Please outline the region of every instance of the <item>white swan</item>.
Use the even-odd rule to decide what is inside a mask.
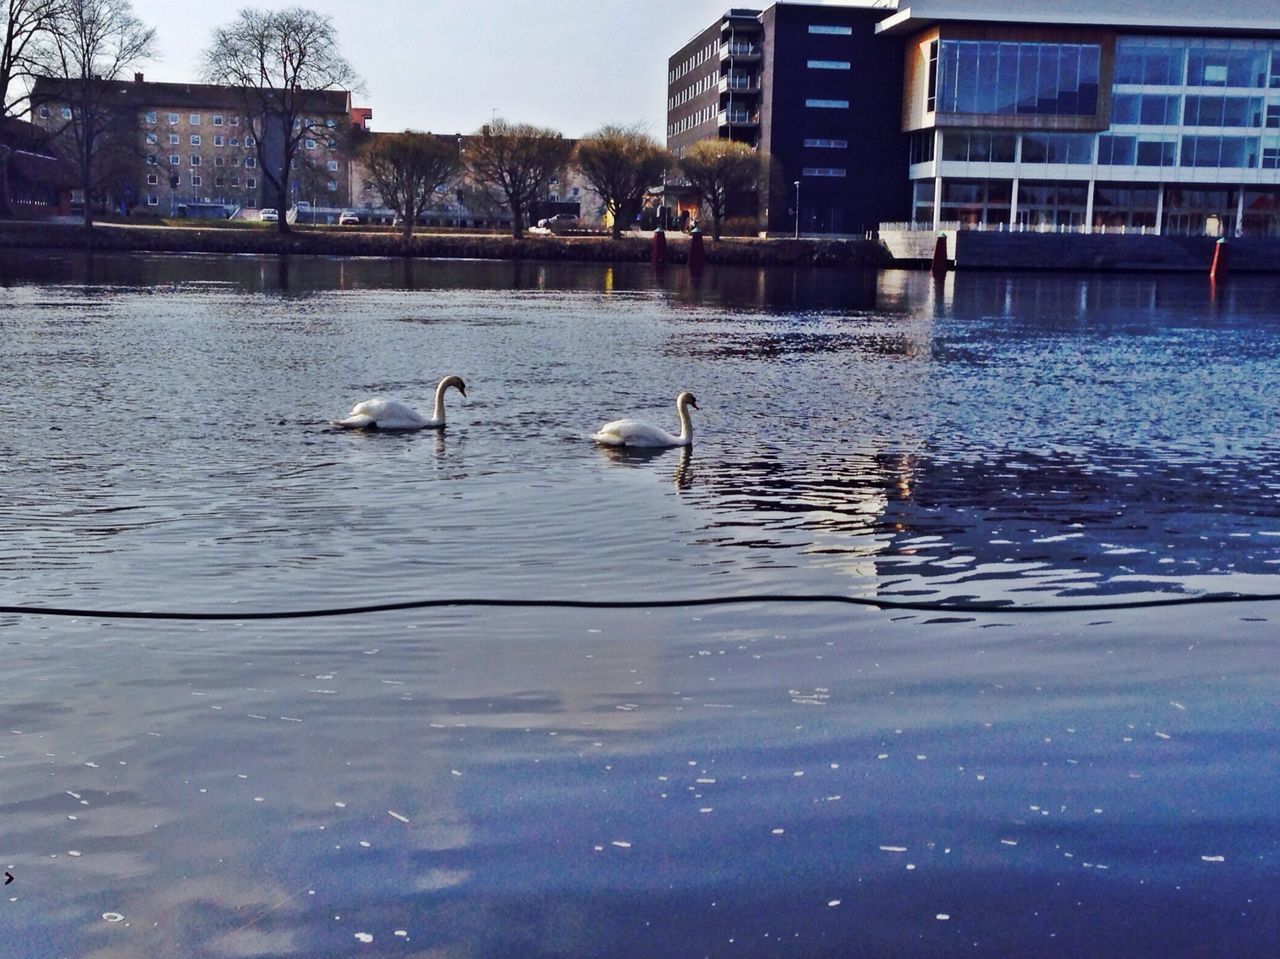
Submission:
[[[450,375],[441,379],[436,389],[433,415],[431,419],[425,419],[407,405],[381,397],[376,397],[357,403],[345,418],[331,422],[332,426],[349,429],[415,430],[429,428],[441,428],[445,426],[444,394],[450,388],[456,388],[462,396],[466,396],[465,383],[459,376]]]
[[[695,396],[688,392],[682,392],[675,398],[681,431],[678,437],[646,423],[632,419],[621,419],[604,424],[592,437],[597,443],[610,446],[647,448],[692,447],[693,431],[688,410],[698,408]]]

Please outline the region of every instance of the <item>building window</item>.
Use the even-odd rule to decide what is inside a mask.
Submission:
[[[1065,44],[943,40],[940,45],[936,108],[939,113],[1002,115],[1085,116],[1096,114],[1098,108],[1101,47],[1096,44]]]
[[[1187,96],[1183,119],[1186,126],[1216,127],[1259,127],[1263,125],[1263,103],[1262,98],[1210,96]],[[1280,121],[1280,107],[1276,107],[1277,117]]]
[[[1099,165],[1130,166],[1134,165],[1136,157],[1136,148],[1137,138],[1132,136],[1103,135],[1099,137],[1097,162]]]
[[[1262,167],[1266,169],[1280,169],[1280,147],[1269,147],[1262,150]]]
[[[827,168],[805,167],[802,172],[803,176],[810,177],[846,177],[846,169],[842,168]]]
[[[176,113],[169,113],[167,119],[167,120],[170,125],[176,125],[179,121],[179,115]]]
[[[189,115],[189,124],[195,126],[200,125],[201,119],[201,115],[198,113],[193,113]]]
[[[157,123],[157,115],[156,111],[148,111],[145,115],[145,122],[152,124]]]
[[[333,180],[329,180],[326,185],[329,192],[336,192],[338,189],[338,185],[337,181]]]
[[[932,129],[913,133],[909,143],[909,164],[915,164],[931,162],[935,159],[935,138]]]
[[[244,160],[244,166],[247,168],[256,168],[256,158],[252,157],[246,157]]]
[[[191,166],[201,166],[201,159],[200,155],[196,154],[190,156],[190,162]]]
[[[256,189],[256,178],[246,178],[245,184],[247,189]]]
[[[835,149],[848,149],[848,141],[843,139],[808,138],[803,141],[806,148]]]
[[[224,146],[225,142],[225,138],[220,134],[214,136],[214,145],[219,147]]]
[[[213,115],[212,121],[214,126],[222,126],[224,122],[224,119],[222,115]]]
[[[1155,94],[1114,94],[1112,100],[1112,116],[1111,121],[1113,125],[1179,125],[1180,109],[1181,97],[1175,95]],[[1189,102],[1197,98],[1187,98]]]
[[[1148,140],[1139,139],[1136,152],[1136,161],[1138,166],[1161,167],[1171,167],[1175,165],[1175,158],[1177,143],[1171,140]]]
[[[250,196],[245,198],[243,204],[246,208],[251,209],[256,208],[257,204],[256,199]]]
[[[926,108],[927,112],[936,112],[936,106],[938,79],[938,67],[939,41],[935,40],[930,43],[929,54],[927,98]]]
[[[46,105],[42,105],[39,109],[39,116],[43,119],[49,119],[51,115],[50,108]]]
[[[247,147],[254,147],[256,144],[256,137],[247,134],[244,138],[244,145]]]
[[[1145,38],[1122,37],[1118,39],[1114,72],[1114,83],[1154,86],[1183,86],[1186,70],[1186,51],[1184,42],[1162,40],[1149,44]]]
[[[63,119],[70,120],[72,117],[72,111],[70,107],[65,107],[65,106],[61,108],[61,115]]]
[[[808,28],[808,33],[813,34],[833,35],[842,36],[851,36],[852,28],[848,26],[811,24]]]
[[[1254,138],[1226,136],[1187,136],[1182,138],[1181,155],[1181,165],[1185,167],[1230,168],[1256,168],[1258,164],[1258,141]]]
[[[1265,124],[1267,128],[1280,128],[1280,104],[1269,104],[1266,108],[1266,115]],[[1280,54],[1277,54],[1277,60],[1280,60]]]
[[[220,188],[224,186],[224,179],[221,177],[216,177],[214,183],[215,187]]]
[[[192,174],[190,178],[191,186],[197,187],[202,185],[202,180],[201,176],[196,174]]]
[[[151,173],[146,175],[146,183],[149,185],[158,185],[159,179],[157,174]]]
[[[170,133],[168,138],[170,145],[176,145],[180,143],[180,136],[175,133]]]
[[[1077,164],[1092,164],[1094,136],[1090,134],[1028,133],[1022,136],[1022,148],[1021,159],[1022,163]],[[944,160],[946,147],[944,138]]]
[[[1244,43],[1230,43],[1211,47],[1191,46],[1187,52],[1187,86],[1260,88],[1267,84],[1267,50],[1263,46]]]
[[[180,156],[176,154],[172,154],[169,158],[169,162],[171,166],[176,166],[180,165]]]
[[[828,109],[848,109],[850,104],[848,100],[827,99],[806,99],[805,103],[806,107]]]
[[[157,158],[155,154],[147,154],[146,161],[148,165],[157,165]]]
[[[236,147],[240,146],[240,139],[237,137],[231,137],[228,142],[230,147]]]
[[[308,137],[305,141],[305,149],[312,150],[316,149],[316,141]]]
[[[239,126],[240,123],[240,119],[238,115],[234,115],[229,117],[229,126]]]
[[[224,166],[224,157],[220,155],[216,155],[214,159],[214,163],[215,167],[220,167]]]
[[[157,195],[153,194],[148,194],[146,198],[146,204],[149,206],[158,206],[159,201]]]
[[[851,65],[850,61],[825,60],[808,60],[807,65],[809,69],[836,70],[851,70]]]
[[[198,134],[193,134],[189,136],[190,145],[201,146],[201,136]]]
[[[158,144],[158,135],[152,132],[145,133],[145,143],[152,145]]]
[[[1016,139],[1013,134],[1002,134],[983,131],[948,131],[943,134],[942,157],[943,161],[964,162],[982,162],[1013,163],[1015,158]],[[1023,160],[1027,159],[1025,150]]]
[[[338,161],[334,160],[329,160],[326,165],[329,172],[337,172],[339,167]]]

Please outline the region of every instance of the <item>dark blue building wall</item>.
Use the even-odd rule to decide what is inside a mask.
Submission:
[[[762,212],[770,233],[787,233],[795,227],[795,180],[800,180],[800,228],[803,233],[862,233],[880,222],[910,219],[907,137],[902,131],[902,93],[904,73],[904,45],[899,38],[876,36],[875,26],[890,10],[776,4],[765,11],[764,100],[761,111],[761,151],[769,157],[769,186],[762,200]],[[849,61],[850,70],[810,69],[809,60]],[[849,101],[848,109],[824,109],[805,106],[808,99]],[[844,177],[803,176],[804,168],[845,170]],[[811,25],[851,28],[849,35],[810,33]],[[805,147],[805,140],[848,141],[844,148]]]

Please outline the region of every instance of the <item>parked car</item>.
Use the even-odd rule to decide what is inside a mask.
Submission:
[[[279,218],[278,210],[271,208],[264,208],[260,210],[258,218],[260,222],[278,222]]]
[[[360,225],[360,220],[358,216],[355,212],[348,210],[344,210],[339,214],[338,223],[339,226],[351,226]]]
[[[538,221],[537,226],[543,228],[549,229],[554,232],[576,228],[579,224],[579,220],[578,216],[568,213],[560,213]]]

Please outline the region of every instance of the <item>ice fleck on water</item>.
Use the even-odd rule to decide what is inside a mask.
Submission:
[[[461,772],[455,769],[451,769],[451,774],[458,777],[463,776]]]
[[[75,857],[79,857],[83,854],[77,850],[69,850],[67,853],[68,856]]]
[[[365,932],[358,932],[354,934],[354,938],[365,944],[372,943],[374,939],[373,935]]]
[[[946,921],[950,920],[951,916],[945,913],[939,913],[934,917],[939,921]]]
[[[388,810],[388,815],[397,820],[404,823],[408,823],[410,822],[409,818],[393,810]]]
[[[785,830],[781,828],[776,828],[771,830],[771,835],[784,835]]]
[[[344,802],[339,801],[335,801],[334,806],[338,808],[345,808],[347,804]]]
[[[1167,740],[1171,739],[1170,735],[1164,732],[1160,731],[1156,731],[1155,736],[1162,739]]]
[[[834,899],[827,902],[828,907],[836,907],[841,905],[841,900],[837,899]]]
[[[625,849],[627,848],[631,848],[631,842],[622,840],[615,840],[610,843],[616,847]]]
[[[1016,846],[1018,841],[1014,840],[1006,839],[1001,839],[1000,842],[1005,845],[1012,846]]]
[[[102,919],[110,923],[117,923],[123,921],[124,917],[123,915],[117,912],[106,912],[102,914]]]
[[[1202,855],[1201,860],[1205,862],[1216,863],[1225,862],[1225,856],[1221,855]]]
[[[401,929],[399,930],[395,930],[393,934],[398,937],[403,938],[409,936],[406,930]]]
[[[882,845],[878,847],[882,851],[896,853],[904,853],[907,851],[907,847],[897,846]]]

